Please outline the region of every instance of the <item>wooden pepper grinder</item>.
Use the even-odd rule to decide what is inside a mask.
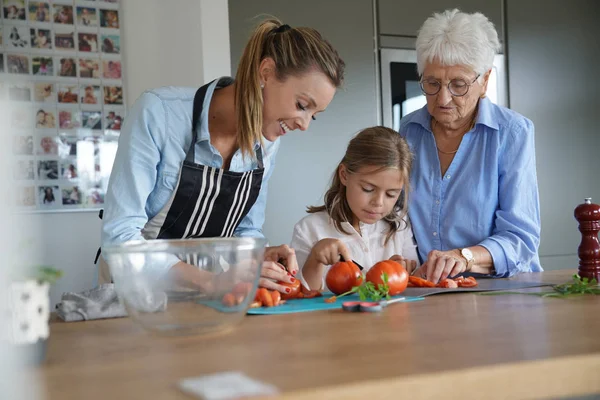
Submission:
[[[578,272],[580,277],[586,277],[590,279],[595,279],[600,282],[600,243],[598,239],[598,234],[600,230],[600,205],[593,204],[590,198],[586,198],[583,204],[578,205],[574,211],[575,218],[579,223],[579,230],[583,236],[578,250],[579,262]]]

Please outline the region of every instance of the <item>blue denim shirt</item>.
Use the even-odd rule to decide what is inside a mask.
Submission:
[[[164,87],[144,92],[133,106],[124,122],[115,159],[106,194],[102,233],[102,245],[120,243],[131,240],[142,239],[141,231],[148,220],[153,218],[168,202],[177,184],[181,166],[191,142],[193,100],[197,88]],[[280,141],[271,142],[263,138],[263,161],[265,170],[261,189],[256,202],[234,232],[234,236],[263,237],[262,228],[264,222],[267,193],[267,183],[272,173]],[[208,128],[208,110],[216,85],[216,81],[209,86],[204,100],[195,152],[195,163],[222,168],[223,158],[211,144]],[[239,149],[233,156],[230,166],[230,171],[243,172],[258,168],[255,157],[243,157]]]
[[[517,273],[542,271],[538,254],[540,238],[540,212],[535,159],[534,126],[530,120],[511,110],[495,105],[485,98],[480,100],[475,128],[464,135],[459,148],[445,175],[441,176],[440,165],[433,134],[430,128],[431,117],[425,106],[401,119],[400,134],[406,138],[415,156],[411,177],[412,191],[409,202],[409,214],[421,259],[425,261],[429,252],[433,250],[447,250],[478,245],[485,247],[492,256],[497,277],[511,276]]]

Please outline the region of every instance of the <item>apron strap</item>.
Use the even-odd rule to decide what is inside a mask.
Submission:
[[[197,133],[198,125],[200,121],[200,117],[202,112],[204,99],[208,88],[214,81],[213,80],[196,91],[194,98],[193,108],[192,125],[192,140],[190,146],[186,155],[186,161],[194,163],[195,157],[195,146],[197,139]]]
[[[199,127],[200,119],[203,108],[203,104],[208,87],[214,82],[214,80],[206,84],[196,91],[193,104],[192,127],[192,140],[189,148],[186,154],[186,161],[188,162],[195,163],[195,146],[197,139],[197,130]],[[263,169],[263,161],[262,148],[259,146],[256,150],[256,155],[259,169]],[[224,79],[217,81],[217,88],[227,86],[233,83],[233,79]]]

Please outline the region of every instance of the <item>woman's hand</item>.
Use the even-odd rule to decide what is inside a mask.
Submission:
[[[298,271],[298,265],[294,249],[286,245],[279,245],[281,246],[268,247],[265,249],[264,260],[261,272],[261,277],[259,281],[259,287],[263,287],[272,290],[276,290],[282,293],[286,293],[286,287],[276,283],[280,281],[290,283],[296,282],[294,276]]]
[[[427,259],[423,265],[416,271],[415,275],[422,277],[436,284],[441,280],[466,272],[467,268],[467,264],[465,260],[457,249],[446,251],[442,251],[434,250],[429,253]]]
[[[406,259],[399,255],[393,255],[390,259],[390,260],[395,261],[401,264],[407,271],[410,276],[414,270],[416,270],[417,266],[417,262],[416,260],[412,260]]]

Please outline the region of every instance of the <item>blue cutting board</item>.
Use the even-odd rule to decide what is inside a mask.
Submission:
[[[250,308],[246,313],[256,315],[263,315],[284,314],[306,312],[335,309],[342,309],[342,303],[346,301],[358,301],[360,297],[356,294],[345,296],[332,303],[326,303],[325,300],[333,294],[329,293],[324,293],[323,297],[317,297],[306,299],[297,299],[287,300],[285,304],[274,307],[270,307]],[[401,297],[405,297],[405,301],[400,301],[399,303],[419,301],[425,299],[422,297],[410,297],[399,295],[391,298]],[[396,303],[390,305],[392,308]]]

